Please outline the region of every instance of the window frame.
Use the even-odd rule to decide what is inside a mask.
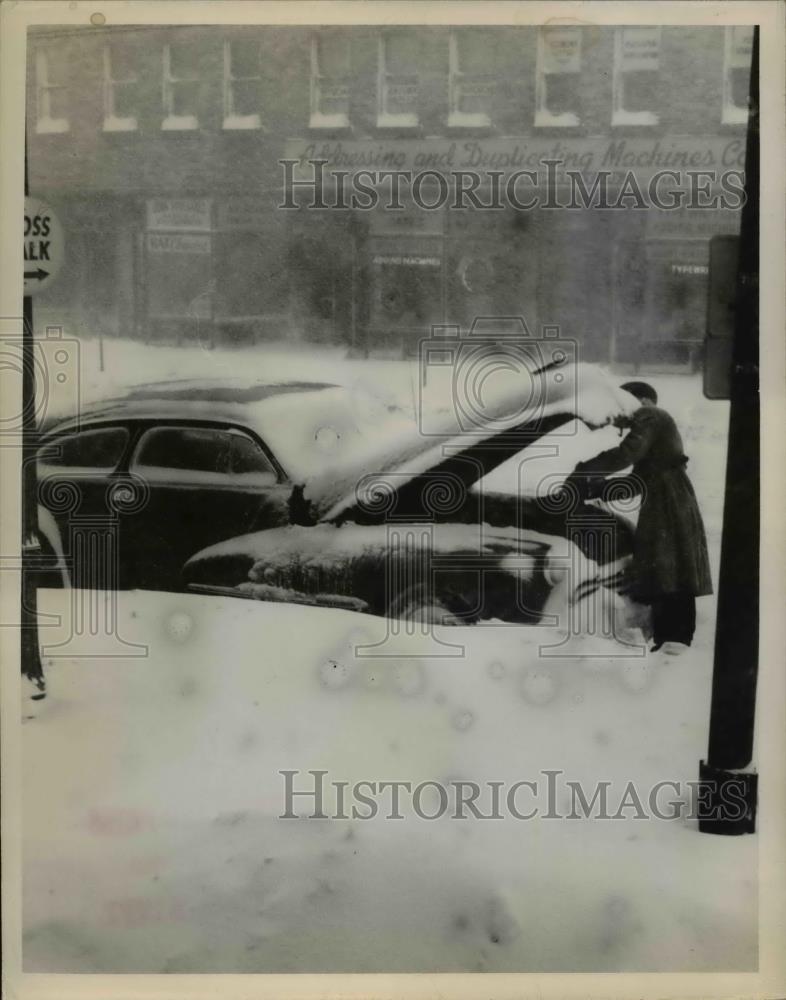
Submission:
[[[348,57],[348,72],[346,77],[330,77],[320,71],[319,58],[319,43],[324,34],[319,32],[312,35],[310,46],[310,110],[309,127],[333,129],[348,128],[350,123],[349,114],[350,93],[347,97],[347,108],[346,112],[326,114],[320,110],[320,84],[323,79],[345,80],[349,89],[351,78],[351,43],[347,37]]]
[[[387,111],[388,77],[399,75],[387,72],[387,41],[395,34],[405,34],[404,29],[381,31],[378,41],[377,75],[377,128],[418,128],[420,120],[416,101],[416,110],[411,112],[391,113]],[[418,96],[420,93],[420,73],[417,73],[418,81]]]
[[[88,473],[97,477],[108,477],[124,467],[124,459],[135,436],[131,427],[124,423],[99,423],[79,426],[49,435],[41,442],[36,452],[36,463],[39,473],[42,467],[51,470],[45,474],[51,476],[77,472],[81,474]],[[110,466],[98,466],[63,464],[49,464],[41,459],[41,453],[46,449],[57,446],[68,439],[84,437],[88,435],[114,433],[123,432],[124,440],[115,462]]]
[[[103,47],[104,89],[104,113],[103,130],[107,132],[136,131],[138,127],[138,120],[136,115],[130,116],[123,116],[115,114],[115,87],[120,86],[126,86],[130,84],[137,84],[139,80],[137,72],[130,77],[123,79],[114,78],[112,66],[112,43],[107,42]]]
[[[571,29],[576,31],[579,42],[578,60],[579,64],[578,70],[574,71],[576,77],[580,78],[582,70],[581,64],[582,56],[582,35],[581,26],[573,25],[555,25],[553,26],[541,26],[538,31],[536,61],[535,113],[534,124],[537,127],[570,128],[580,127],[582,123],[579,110],[557,113],[551,112],[546,103],[546,78],[551,75],[557,75],[547,71],[545,67],[545,57],[546,31],[551,31]]]
[[[641,28],[656,29],[658,33],[658,64],[657,71],[660,72],[660,62],[662,39],[662,28],[658,25],[626,25],[615,28],[614,45],[613,78],[612,95],[612,126],[657,126],[660,122],[660,114],[655,110],[630,111],[625,108],[625,78],[627,74],[634,71],[624,69],[622,65],[624,32]]]
[[[41,134],[61,134],[70,131],[70,122],[67,117],[53,118],[51,114],[50,93],[54,90],[67,91],[68,87],[67,83],[51,83],[49,79],[49,58],[50,50],[44,45],[36,47],[35,53],[36,121],[36,133]]]
[[[749,118],[749,107],[742,108],[731,101],[732,91],[732,71],[743,67],[732,65],[732,56],[734,45],[734,34],[735,28],[749,28],[753,30],[752,26],[746,25],[727,25],[724,30],[724,45],[722,91],[722,104],[721,123],[725,125],[747,125]]]
[[[263,130],[261,114],[259,111],[249,114],[237,114],[234,108],[234,95],[233,84],[238,81],[258,81],[261,94],[262,70],[262,59],[261,42],[256,40],[258,73],[253,76],[239,76],[234,74],[232,70],[232,44],[245,39],[233,38],[226,38],[223,43],[223,117],[222,128],[228,130]]]
[[[199,127],[198,114],[178,115],[173,112],[174,100],[173,84],[182,83],[199,83],[199,76],[173,77],[171,71],[171,52],[172,44],[187,44],[183,42],[176,43],[168,42],[163,45],[162,72],[162,101],[164,116],[160,128],[165,131],[196,131]]]
[[[128,473],[138,475],[147,481],[162,486],[170,485],[175,488],[198,489],[209,487],[233,490],[243,487],[251,489],[270,488],[286,481],[278,464],[265,444],[248,428],[235,424],[207,423],[173,419],[165,422],[144,422],[135,437],[128,461]],[[189,430],[210,431],[231,437],[239,436],[251,441],[264,457],[272,477],[270,482],[262,484],[251,479],[251,474],[235,474],[229,468],[227,472],[207,470],[177,469],[172,466],[140,465],[138,461],[139,453],[146,437],[164,430],[184,431]],[[191,482],[176,481],[173,475],[184,472],[193,478]],[[231,448],[228,463],[231,467]]]
[[[449,38],[449,96],[448,127],[468,127],[483,128],[490,127],[492,123],[492,117],[490,112],[465,112],[458,109],[461,94],[461,84],[466,77],[477,76],[462,71],[460,66],[459,33],[456,29],[450,31]]]

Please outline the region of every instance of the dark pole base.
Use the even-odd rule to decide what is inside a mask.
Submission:
[[[732,836],[754,833],[756,819],[758,774],[750,771],[733,771],[714,767],[701,760],[699,772],[701,786],[701,798],[698,824],[699,832],[719,835]]]

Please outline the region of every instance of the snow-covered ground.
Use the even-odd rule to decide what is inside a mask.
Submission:
[[[308,770],[325,770],[330,781],[537,782],[538,798],[522,785],[518,808],[548,807],[546,771],[557,771],[556,811],[570,811],[567,781],[580,781],[587,796],[604,780],[613,813],[631,781],[644,802],[656,782],[677,782],[662,791],[660,805],[687,795],[707,743],[714,599],[701,599],[696,645],[681,658],[642,658],[605,639],[577,639],[555,648],[561,637],[548,630],[496,626],[442,630],[443,647],[420,635],[386,637],[387,622],[347,612],[208,597],[135,593],[118,595],[118,634],[128,643],[145,644],[147,654],[124,657],[112,637],[81,636],[58,648],[67,633],[46,628],[48,697],[23,707],[24,955],[25,971],[96,972],[441,971],[712,971],[755,969],[757,961],[757,837],[700,836],[692,819],[637,818],[629,806],[619,819],[420,819],[404,801],[403,819],[278,819],[285,807],[283,769],[297,770],[296,788],[309,788]],[[412,409],[419,395],[415,363],[344,361],[339,352],[201,351],[110,342],[105,345],[106,373],[98,372],[95,342],[85,341],[81,353],[82,397],[109,394],[120,384],[193,375],[259,373],[259,377],[334,380]],[[728,407],[702,398],[698,377],[650,377],[683,432],[717,575]],[[67,592],[42,593],[41,610],[73,620]],[[326,789],[325,810],[332,811],[336,797]],[[389,795],[379,798],[381,812],[389,812]]]

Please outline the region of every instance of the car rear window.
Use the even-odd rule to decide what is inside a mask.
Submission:
[[[193,474],[201,480],[204,475],[227,477],[227,481],[235,477],[242,477],[244,482],[252,482],[256,485],[269,485],[277,481],[277,474],[260,445],[244,432],[230,428],[169,426],[150,429],[143,434],[136,451],[132,465],[136,469],[165,469],[172,473]]]
[[[122,456],[129,438],[129,431],[124,426],[86,430],[76,433],[61,436],[43,446],[38,454],[38,465],[59,468],[87,468],[97,472],[110,472],[116,468]]]

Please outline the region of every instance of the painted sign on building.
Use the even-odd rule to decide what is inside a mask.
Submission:
[[[154,198],[147,201],[147,229],[151,231],[164,231],[173,230],[197,232],[203,232],[211,230],[211,200],[203,198]]]

